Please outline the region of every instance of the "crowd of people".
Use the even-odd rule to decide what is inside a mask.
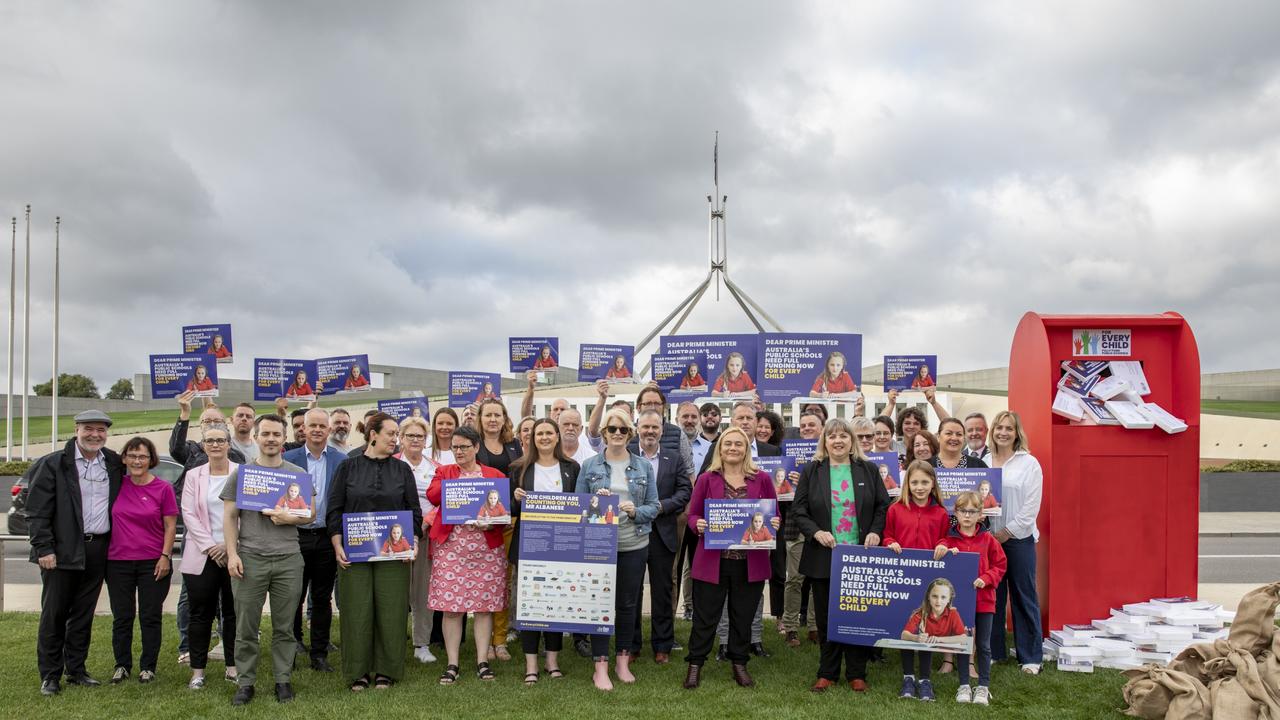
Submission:
[[[100,410],[78,414],[74,439],[32,465],[28,505],[32,561],[41,568],[43,591],[37,651],[42,693],[54,696],[66,684],[99,686],[86,668],[93,612],[104,581],[110,598],[115,669],[108,682],[120,684],[131,677],[134,620],[142,632],[137,681],[155,680],[179,515],[184,527],[178,612],[179,662],[190,665],[190,689],[205,689],[210,658],[222,658],[224,679],[235,684],[232,705],[254,700],[258,665],[267,637],[276,700],[293,700],[292,677],[299,654],[315,672],[337,674],[352,693],[388,689],[404,678],[407,632],[419,663],[438,662],[430,646],[443,647],[442,686],[463,680],[462,643],[469,617],[476,680],[496,681],[495,662],[511,660],[508,644],[518,639],[525,662],[523,684],[561,680],[562,633],[513,630],[521,503],[530,492],[574,492],[618,496],[614,635],[571,635],[571,650],[594,661],[591,683],[602,691],[638,680],[632,662],[644,653],[642,608],[646,585],[650,596],[649,633],[653,662],[667,665],[684,648],[687,690],[700,687],[709,657],[727,662],[734,683],[753,686],[749,662],[770,657],[763,641],[766,584],[777,629],[786,648],[821,645],[813,692],[825,692],[843,679],[854,692],[868,692],[867,668],[884,650],[828,640],[831,552],[839,544],[979,554],[974,656],[946,654],[938,671],[959,673],[958,703],[990,704],[990,663],[1007,659],[1006,619],[1011,613],[1016,658],[1025,674],[1038,674],[1043,655],[1034,563],[1042,475],[1015,412],[951,418],[928,387],[924,396],[941,420],[932,432],[926,413],[891,394],[884,413],[868,419],[860,394],[850,419],[829,416],[825,404],[804,405],[793,426],[754,400],[735,400],[725,424],[720,403],[672,406],[656,384],[642,387],[634,402],[610,396],[615,387],[602,380],[587,420],[563,398],[551,402],[546,417],[535,417],[536,372],[530,372],[519,420],[497,399],[401,420],[371,409],[354,427],[364,443],[354,448],[350,413],[311,406],[290,411],[286,399],[265,415],[242,403],[230,415],[209,404],[198,415],[198,440],[188,440],[193,392],[181,396],[168,454],[186,470],[174,486],[151,473],[161,457],[151,441],[136,436],[118,454],[105,447],[112,419]],[[795,492],[771,520],[775,549],[707,549],[704,502],[711,499],[773,499],[779,486]],[[348,563],[341,532],[343,513],[410,511],[414,520],[398,540],[412,551],[404,561]],[[494,499],[513,523],[445,525],[439,511],[444,483],[454,478],[510,478],[511,495]],[[246,465],[309,474],[315,494],[304,510],[240,511],[235,500]],[[935,468],[1002,467],[1004,497],[998,515],[986,518],[977,492],[958,497],[953,518],[941,505]],[[932,588],[903,639],[955,634],[946,587]],[[756,463],[793,438],[817,441],[814,457],[779,484]],[[933,701],[933,653],[902,651],[902,697]],[[897,452],[902,466],[901,495],[893,501],[870,452]],[[258,638],[265,603],[273,616],[271,635]],[[331,637],[334,602],[339,611],[341,649]],[[687,639],[676,636],[677,613],[692,624]]]

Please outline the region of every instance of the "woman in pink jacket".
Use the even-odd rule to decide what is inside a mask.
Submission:
[[[226,663],[225,678],[235,680],[234,651],[236,620],[231,582],[227,569],[227,553],[223,532],[223,503],[220,496],[228,476],[239,467],[228,459],[230,434],[226,425],[219,423],[203,427],[203,445],[210,462],[187,471],[180,505],[185,526],[185,538],[181,565],[190,605],[189,641],[192,676],[188,686],[195,690],[203,689],[214,614],[220,603],[223,626],[227,631],[223,637]]]

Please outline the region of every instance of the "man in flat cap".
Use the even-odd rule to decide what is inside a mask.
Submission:
[[[111,507],[120,489],[125,468],[118,454],[105,448],[112,420],[106,413],[92,409],[75,416],[75,437],[61,450],[47,454],[31,466],[27,505],[31,561],[40,566],[42,585],[41,609],[37,645],[37,655],[42,695],[59,694],[64,671],[68,683],[89,687],[101,684],[86,672],[93,617],[104,579],[111,526]]]

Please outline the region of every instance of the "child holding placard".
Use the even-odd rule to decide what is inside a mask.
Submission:
[[[967,641],[966,629],[958,611],[951,605],[956,593],[954,587],[947,578],[937,578],[928,585],[920,608],[912,614],[902,632],[901,640],[923,643],[961,643]],[[917,684],[909,673],[912,668],[914,652],[903,648],[902,653],[904,672],[903,688],[899,696],[906,699],[918,696],[921,701],[934,701],[935,697],[929,679],[931,652],[920,651],[921,663],[921,679]]]
[[[946,535],[949,527],[950,517],[943,505],[933,466],[927,460],[916,460],[909,465],[907,471],[907,488],[890,507],[887,515],[884,540],[884,546],[900,554],[902,547],[912,549],[928,549],[937,547]],[[900,697],[907,698],[917,697],[930,702],[934,697],[931,681],[932,652],[902,650],[903,683]],[[919,654],[919,674],[915,673],[915,657]]]
[[[958,659],[960,684],[955,702],[988,705],[990,701],[989,680],[991,657],[990,636],[995,607],[995,589],[1006,571],[1006,558],[1000,543],[980,524],[983,502],[979,493],[968,491],[957,496],[955,502],[956,525],[935,549],[935,559],[941,559],[946,553],[973,552],[979,555],[979,574],[973,585],[977,588],[975,622],[973,633],[979,683],[975,689],[969,686],[969,655],[959,654]]]

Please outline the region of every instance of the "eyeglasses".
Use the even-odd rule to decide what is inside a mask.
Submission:
[[[892,437],[892,431],[886,430],[879,430],[874,433],[875,437]]]
[[[129,461],[144,462],[149,462],[151,458],[149,454],[139,454],[131,453],[125,455],[125,459]]]
[[[606,426],[604,429],[605,432],[612,434],[626,434],[630,432],[628,428],[624,427],[616,426]]]
[[[470,452],[475,450],[475,446],[468,444],[466,445],[452,445],[451,450],[456,454],[462,452]]]
[[[639,408],[655,408],[653,409],[661,408],[664,404],[660,401],[646,401],[648,402],[639,403]]]
[[[407,433],[400,436],[407,441],[420,441],[425,440],[426,436],[424,434],[414,433]]]
[[[968,516],[981,514],[982,511],[979,509],[967,508],[962,509],[958,508],[954,511],[959,515],[964,515]]]
[[[207,446],[217,446],[229,444],[229,440],[224,438],[212,438],[203,440],[203,444]]]
[[[875,434],[870,434],[858,433],[855,437],[861,440],[873,439]]]

